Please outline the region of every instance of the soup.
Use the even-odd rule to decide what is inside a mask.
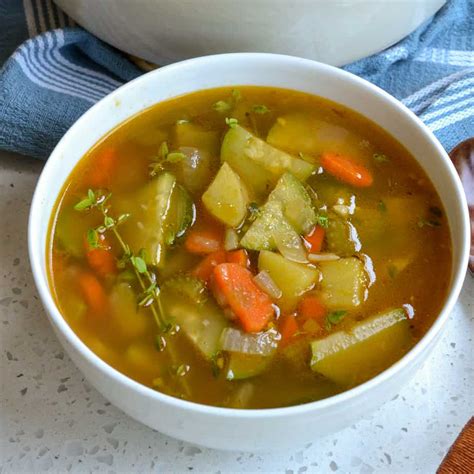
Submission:
[[[451,245],[447,220],[436,190],[410,153],[381,128],[355,112],[325,99],[289,90],[248,86],[201,91],[157,104],[117,127],[84,156],[65,183],[52,217],[48,253],[50,283],[62,315],[85,344],[108,364],[140,383],[167,394],[203,404],[239,408],[267,408],[294,405],[330,397],[370,379],[400,359],[427,331],[445,301],[451,273]]]

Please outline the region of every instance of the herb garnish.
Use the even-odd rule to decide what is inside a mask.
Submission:
[[[158,154],[155,158],[156,161],[150,163],[150,176],[154,177],[161,172],[164,168],[163,164],[167,162],[170,163],[176,163],[186,158],[186,156],[184,153],[177,151],[170,151],[167,142],[163,141],[159,147]]]
[[[238,124],[239,123],[237,119],[235,118],[230,117],[226,117],[225,119],[225,123],[231,128],[235,128]]]
[[[213,109],[218,112],[221,113],[228,112],[234,108],[236,104],[241,98],[241,94],[239,90],[235,89],[233,89],[231,93],[231,95],[230,99],[226,101],[222,100],[220,100],[213,104]]]
[[[248,206],[248,210],[249,214],[248,221],[252,222],[259,216],[260,212],[260,210],[258,204],[255,202],[251,202]]]
[[[389,160],[389,158],[384,154],[375,153],[374,155],[373,153],[373,158],[376,162],[381,163],[388,162]]]
[[[328,228],[329,224],[329,218],[327,215],[323,214],[317,214],[316,219],[316,224],[324,228]]]
[[[258,114],[265,114],[269,112],[270,110],[266,106],[262,104],[257,104],[259,105],[255,105],[252,107],[252,111]]]
[[[331,329],[333,325],[336,325],[340,323],[344,318],[347,313],[348,312],[344,310],[340,310],[338,311],[334,311],[329,313],[326,317],[325,326],[327,330]]]

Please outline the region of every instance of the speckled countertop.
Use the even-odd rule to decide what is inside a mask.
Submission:
[[[167,437],[136,422],[111,405],[87,383],[66,355],[56,339],[39,302],[30,271],[27,253],[27,217],[31,198],[42,164],[26,158],[0,152],[0,436],[0,473],[41,472],[191,472],[281,472],[287,474],[318,472],[391,473],[434,472],[451,444],[474,411],[474,375],[473,346],[474,324],[474,279],[467,278],[460,298],[451,317],[444,337],[423,369],[395,398],[369,417],[340,432],[297,449],[273,453],[229,453],[200,448]]]

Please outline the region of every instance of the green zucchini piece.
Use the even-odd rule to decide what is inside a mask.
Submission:
[[[221,148],[221,161],[226,162],[237,172],[244,182],[251,190],[257,199],[264,197],[270,190],[273,186],[276,180],[274,176],[257,163],[246,156],[245,149],[248,141],[252,136],[252,134],[240,126],[237,126],[229,129],[224,137]]]
[[[166,244],[171,245],[175,242],[176,239],[184,235],[187,229],[193,224],[195,217],[195,211],[193,201],[185,188],[178,184],[177,183],[171,196],[169,211],[166,221]]]
[[[319,280],[319,273],[318,269],[310,265],[303,264],[290,261],[278,254],[267,251],[261,251],[259,255],[258,264],[259,271],[264,270],[268,272],[273,280],[282,292],[282,297],[276,302],[285,310],[291,310],[295,308],[299,297],[307,291],[312,289]]]
[[[350,256],[361,250],[361,244],[359,239],[357,230],[353,224],[347,220],[342,218],[334,212],[330,212],[328,215],[328,227],[326,230],[326,236],[327,250],[340,256]]]
[[[199,305],[203,304],[207,301],[208,295],[206,287],[202,280],[196,277],[189,275],[178,275],[165,280],[161,285],[161,290],[171,290],[176,293]]]
[[[212,157],[210,152],[193,147],[179,147],[177,152],[184,153],[184,158],[174,163],[168,165],[176,176],[179,183],[183,184],[191,193],[200,194],[208,186],[212,179],[213,170],[217,169],[218,164],[218,160]]]
[[[231,227],[238,227],[243,221],[246,215],[249,202],[249,198],[247,189],[240,177],[231,167],[228,163],[224,162],[211,184],[202,196],[202,200],[207,209],[212,215],[225,224]]]
[[[407,317],[402,308],[387,311],[366,319],[356,324],[349,330],[336,332],[323,339],[314,340],[311,344],[312,355],[311,362],[312,370],[319,373],[341,385],[352,386],[367,380],[394,363],[411,347],[413,340]]]
[[[210,131],[199,125],[191,122],[178,122],[174,128],[172,136],[172,141],[175,148],[182,147],[195,147],[200,151],[209,153],[214,156],[219,152],[219,133],[216,131]]]
[[[321,271],[321,281],[320,285],[321,297],[325,305],[330,309],[338,309],[347,310],[359,306],[364,300],[367,287],[367,278],[364,265],[360,260],[354,257],[340,259],[335,261],[320,262],[319,267]]]
[[[273,357],[253,354],[246,354],[235,352],[228,352],[228,360],[225,369],[225,376],[227,380],[239,380],[257,376],[267,369]]]
[[[215,302],[211,298],[200,304],[191,300],[187,297],[183,298],[183,293],[190,294],[195,291],[195,283],[191,281],[187,283],[183,281],[181,287],[178,292],[171,286],[162,288],[161,295],[161,303],[167,318],[174,321],[179,325],[181,330],[188,338],[202,355],[206,360],[211,360],[218,351],[220,338],[223,329],[229,326],[229,322]],[[185,284],[190,284],[189,288],[184,288]]]

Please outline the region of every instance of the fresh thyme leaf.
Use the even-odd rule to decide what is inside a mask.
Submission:
[[[220,100],[213,104],[213,109],[217,111],[218,112],[226,112],[231,110],[232,108],[232,104],[222,100]]]
[[[75,210],[80,211],[88,210],[91,206],[92,207],[95,202],[95,200],[91,200],[90,197],[87,197],[77,203],[74,207]]]
[[[441,226],[441,223],[438,221],[430,219],[431,220],[421,219],[418,222],[418,227],[422,228],[426,226],[431,227],[437,227]]]
[[[327,330],[330,330],[332,326],[337,324],[340,323],[345,316],[347,312],[348,311],[342,310],[338,310],[340,311],[334,311],[329,313],[326,317],[326,323],[325,325]]]
[[[121,214],[117,219],[117,225],[119,225],[126,221],[130,216],[130,214],[128,213],[123,213],[125,214]]]
[[[181,376],[185,376],[190,370],[190,366],[186,364],[182,364],[176,368],[176,375]]]
[[[389,159],[385,154],[381,154],[375,153],[374,155],[373,153],[373,158],[376,162],[381,163],[388,162],[389,160]]]
[[[377,205],[378,208],[380,212],[386,212],[387,210],[387,208],[385,202],[382,200],[380,200]]]
[[[234,118],[230,117],[231,118],[227,117],[225,119],[225,123],[231,128],[235,128],[238,124],[238,120]]]
[[[324,228],[328,228],[329,224],[329,217],[326,215],[322,214],[318,214],[316,217],[316,224],[317,224]]]
[[[137,256],[132,256],[131,255],[130,260],[135,269],[141,274],[143,274],[147,272],[147,266],[145,262],[141,257]]]
[[[167,154],[166,161],[167,161],[171,163],[176,163],[184,159],[187,156],[183,153],[179,152],[172,152]]]
[[[166,339],[161,335],[157,335],[155,341],[155,345],[158,351],[162,352],[166,347]]]
[[[101,225],[102,226],[98,226],[95,230],[100,234],[102,234],[107,231],[107,228],[105,226]]]
[[[90,202],[94,202],[96,199],[96,197],[94,191],[91,189],[89,189],[88,192],[88,198],[92,201]]]
[[[252,109],[253,111],[254,112],[258,114],[265,114],[269,112],[269,108],[262,104],[258,104],[260,105],[254,105]]]
[[[106,215],[104,218],[104,226],[107,228],[105,229],[109,229],[115,226],[115,220],[111,217]]]
[[[88,244],[88,245],[91,249],[95,249],[99,248],[99,237],[98,233],[96,229],[89,229],[87,232],[87,236],[86,236]]]

